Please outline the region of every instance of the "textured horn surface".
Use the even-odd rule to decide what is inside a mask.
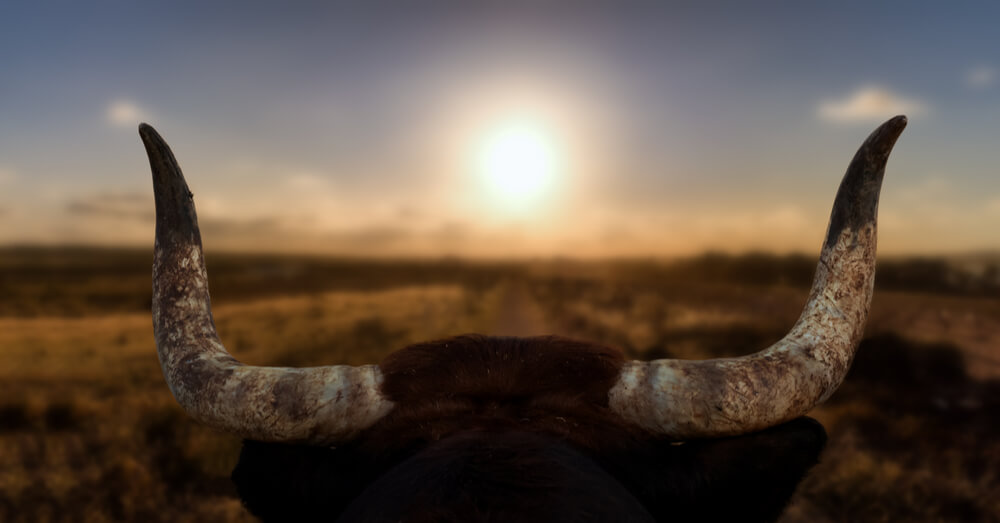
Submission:
[[[260,367],[243,365],[228,353],[218,338],[212,315],[207,276],[193,198],[170,148],[150,125],[141,124],[139,132],[149,157],[152,172],[156,212],[152,314],[158,355],[168,386],[179,403],[193,417],[211,426],[255,440],[331,444],[349,439],[387,414],[393,406],[378,390],[383,377],[377,366],[334,366],[303,368]]]
[[[797,323],[784,338],[765,350],[743,357],[706,360],[661,360],[626,363],[608,398],[611,408],[623,417],[651,431],[679,439],[737,435],[773,426],[803,415],[837,390],[847,373],[864,330],[873,291],[876,257],[876,230],[878,199],[886,163],[894,144],[908,122],[905,116],[897,116],[878,127],[860,147],[848,168],[836,197],[809,298]]]

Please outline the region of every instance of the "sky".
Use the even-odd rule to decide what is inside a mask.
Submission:
[[[135,127],[142,121],[152,124],[173,148],[196,199],[206,250],[280,251],[360,256],[569,257],[674,256],[713,251],[819,252],[835,190],[856,148],[881,121],[905,113],[910,121],[889,162],[880,209],[880,253],[892,255],[962,253],[1000,250],[1000,21],[1000,4],[895,2],[744,2],[576,3],[554,1],[468,4],[463,2],[4,2],[0,8],[0,245],[63,244],[152,247],[153,211],[149,166]]]

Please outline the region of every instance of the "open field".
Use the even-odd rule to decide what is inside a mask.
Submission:
[[[813,263],[809,258],[753,256],[734,258],[708,256],[684,263],[632,262],[467,263],[454,260],[377,262],[209,254],[216,322],[223,341],[236,357],[250,364],[297,366],[370,363],[412,342],[470,332],[517,335],[555,333],[613,345],[636,358],[729,356],[753,352],[780,338],[795,320],[805,299]],[[0,252],[0,521],[248,521],[228,479],[241,445],[238,439],[196,425],[177,407],[163,381],[156,357],[149,311],[151,253],[128,251],[24,249]],[[847,382],[829,402],[811,414],[826,426],[830,439],[821,462],[800,487],[785,517],[785,521],[1000,521],[1000,300],[995,274],[964,276],[927,260],[883,263],[867,335]]]

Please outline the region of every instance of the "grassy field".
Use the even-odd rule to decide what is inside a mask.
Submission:
[[[753,255],[736,258],[712,255],[669,265],[652,261],[605,263],[558,261],[527,263],[471,263],[452,260],[397,262],[209,254],[217,330],[234,356],[250,364],[295,366],[370,363],[412,342],[470,332],[517,335],[555,333],[617,346],[635,358],[728,356],[753,352],[780,338],[795,320],[805,300],[813,262],[807,258]],[[78,249],[18,249],[0,251],[0,521],[249,521],[227,479],[239,452],[240,440],[190,422],[168,393],[156,358],[149,312],[150,252]],[[821,462],[804,481],[785,516],[785,521],[1000,521],[1000,283],[988,269],[979,275],[954,272],[933,259],[883,262],[866,338],[846,383],[831,400],[811,414],[826,426],[830,439]]]

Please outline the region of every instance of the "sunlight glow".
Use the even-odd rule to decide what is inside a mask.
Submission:
[[[505,122],[491,130],[482,141],[476,155],[476,171],[488,184],[492,197],[509,207],[522,207],[537,200],[553,183],[559,167],[557,148],[550,133],[539,123],[524,118]]]

